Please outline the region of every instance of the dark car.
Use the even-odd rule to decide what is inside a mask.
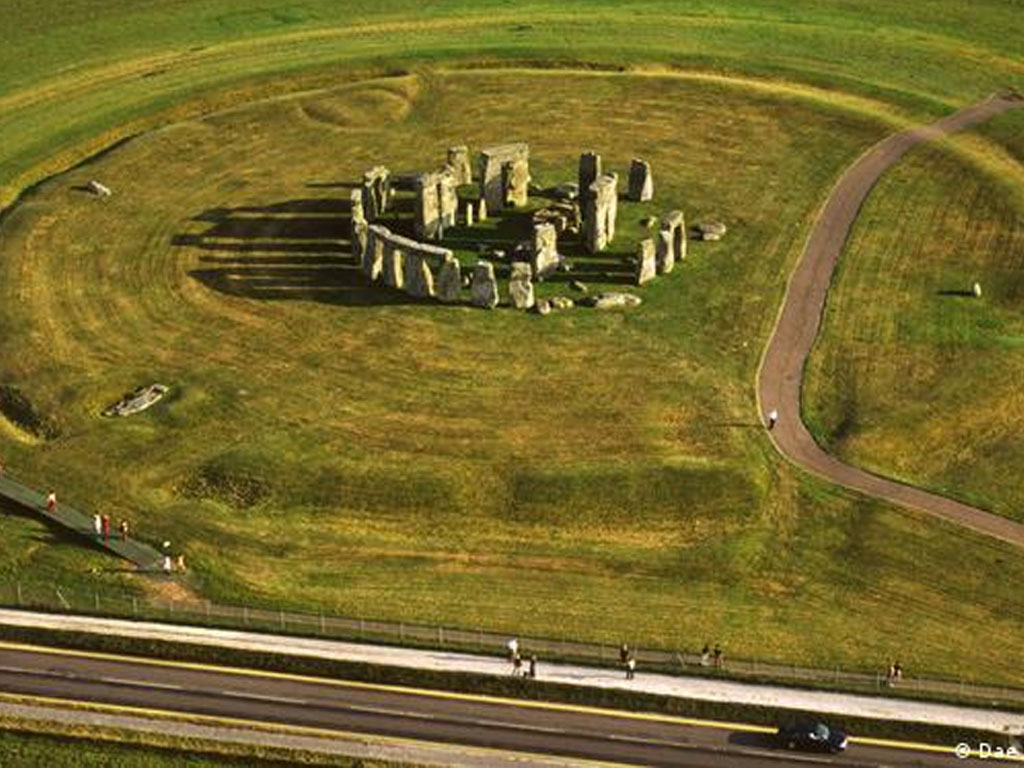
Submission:
[[[778,737],[779,743],[791,749],[798,749],[809,751],[835,753],[845,750],[848,743],[847,735],[843,731],[831,727],[820,721],[800,721],[795,723],[781,725],[778,731]]]

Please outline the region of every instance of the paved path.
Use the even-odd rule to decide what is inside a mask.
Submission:
[[[770,435],[780,452],[800,467],[836,483],[886,501],[920,510],[1024,548],[1024,526],[998,515],[847,465],[827,453],[817,444],[800,417],[802,375],[816,337],[832,276],[859,210],[877,180],[911,148],[924,141],[936,139],[984,121],[1008,110],[1024,106],[1020,98],[995,96],[934,123],[896,134],[878,143],[855,162],[838,181],[819,216],[788,285],[786,296],[759,370],[758,399],[764,414],[776,409],[781,417]]]
[[[122,541],[116,529],[118,521],[112,521],[113,529],[109,540],[105,543],[95,535],[93,516],[80,511],[60,501],[60,491],[57,489],[58,503],[57,507],[52,513],[46,509],[45,495],[22,484],[7,476],[0,476],[0,496],[32,513],[36,514],[86,538],[96,546],[101,547],[133,563],[141,570],[157,571],[162,564],[162,556],[158,551],[143,543],[130,538],[126,541]]]
[[[787,688],[775,685],[759,685],[703,678],[639,672],[635,681],[626,681],[621,670],[551,663],[540,658],[538,678],[547,681],[592,688],[617,689],[703,700],[797,709],[886,720],[924,722],[998,732],[1024,733],[1024,713],[939,704],[904,699]],[[0,623],[5,624],[188,643],[409,668],[508,676],[510,668],[503,658],[445,651],[413,649],[168,624],[0,609]]]

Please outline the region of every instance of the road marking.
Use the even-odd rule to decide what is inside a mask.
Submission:
[[[521,708],[590,714],[617,718],[685,725],[695,727],[765,734],[774,734],[777,729],[773,727],[644,712],[617,711],[595,707],[562,703],[534,701],[382,684],[330,679],[288,673],[141,657],[0,641],[0,648],[33,653],[88,658],[153,666],[195,670],[260,678],[286,680],[357,689],[398,693],[408,695],[512,706]],[[850,737],[850,742],[888,748],[949,754],[949,747],[916,742],[873,739],[865,737]]]
[[[545,754],[412,739],[405,737],[389,736],[306,726],[283,724],[235,717],[201,714],[155,708],[108,704],[27,694],[13,694],[0,692],[0,701],[27,702],[50,705],[63,709],[74,708],[134,715],[165,720],[206,723],[246,729],[360,742],[364,744],[377,744],[410,747],[444,747],[463,754],[480,756],[501,755],[512,760],[518,758],[524,761],[547,762],[554,766],[565,766],[567,757]],[[627,768],[624,764],[581,758],[572,758],[573,764],[598,768]]]
[[[139,680],[111,677],[101,677],[97,679],[101,682],[110,683],[118,685],[147,688],[154,688],[180,691],[184,688],[178,685]]]
[[[205,691],[196,689],[195,692],[199,694],[210,693],[241,699],[245,699],[287,704],[300,705],[308,705],[309,701],[302,699],[276,696],[229,690]]]

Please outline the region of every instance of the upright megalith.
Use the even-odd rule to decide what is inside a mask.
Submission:
[[[436,295],[439,300],[446,303],[456,303],[459,299],[459,294],[462,284],[461,266],[453,254],[448,253],[444,258],[438,273],[436,288]]]
[[[511,143],[482,149],[478,158],[481,192],[481,197],[486,201],[487,209],[492,212],[502,210],[507,207],[517,207],[525,205],[528,199],[529,171],[529,146],[525,143]]]
[[[442,230],[456,226],[459,200],[455,178],[453,174],[448,168],[438,174],[437,182],[438,186],[439,217]]]
[[[636,262],[635,281],[638,286],[642,285],[655,277],[657,273],[656,265],[655,242],[649,238],[643,240],[638,243],[636,258]]]
[[[605,249],[614,240],[617,211],[617,175],[612,173],[602,175],[590,185],[585,203],[584,226],[584,245],[590,253],[597,253]]]
[[[499,303],[499,293],[493,265],[489,262],[480,260],[474,268],[471,286],[472,300],[473,305],[487,309],[493,309]]]
[[[555,271],[559,264],[559,256],[557,250],[557,229],[553,223],[539,223],[534,225],[530,253],[533,276],[542,277]]]
[[[633,201],[644,202],[652,200],[654,193],[653,180],[650,163],[641,159],[633,158],[630,166],[627,198]]]
[[[390,233],[387,228],[372,223],[368,228],[367,244],[362,255],[362,268],[365,275],[371,282],[379,279],[382,273],[385,248]]]
[[[439,173],[430,172],[419,174],[415,177],[413,184],[415,194],[414,217],[414,231],[417,238],[426,239],[437,239],[442,231],[441,210],[441,203],[439,191]]]
[[[687,246],[685,220],[683,212],[676,210],[670,212],[663,217],[658,234],[657,245],[657,270],[659,274],[666,274],[672,271],[676,261],[685,259]]]
[[[464,219],[463,219],[465,226],[470,227],[474,226],[474,215],[475,207],[473,201],[467,201],[464,210]]]
[[[458,186],[472,183],[472,172],[468,147],[464,145],[450,147],[447,151],[447,167],[452,173],[454,184]]]
[[[382,273],[384,285],[397,290],[405,290],[404,269],[404,264],[405,256],[403,251],[389,244],[384,248]]]
[[[580,199],[583,218],[586,219],[587,201],[590,196],[590,189],[592,185],[602,174],[602,163],[600,155],[594,152],[587,152],[580,155],[578,170],[578,194]]]
[[[361,191],[365,218],[369,222],[374,222],[387,211],[391,193],[390,182],[390,171],[384,166],[377,166],[364,173]]]
[[[516,262],[511,265],[509,284],[509,297],[515,309],[527,310],[533,307],[535,303],[534,287],[531,280],[533,271],[530,265],[524,262]]]
[[[350,233],[351,247],[353,256],[361,260],[367,244],[368,228],[368,223],[365,217],[363,203],[363,194],[361,189],[352,189],[350,197]]]
[[[433,298],[435,293],[433,275],[425,258],[421,254],[413,252],[406,252],[403,259],[404,285],[405,292],[415,297],[422,298]]]

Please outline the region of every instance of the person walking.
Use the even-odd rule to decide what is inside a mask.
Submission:
[[[55,491],[51,491],[46,498],[45,505],[47,511],[51,514],[55,513],[57,505],[57,497]]]
[[[723,652],[719,644],[716,643],[713,651],[714,667],[718,669],[722,668],[724,661],[723,656]]]
[[[619,655],[620,664],[626,664],[630,655],[630,650],[628,644],[624,643],[620,646]]]
[[[779,415],[777,410],[773,409],[768,413],[767,422],[767,427],[769,431],[773,430],[775,426],[778,421]]]
[[[631,654],[626,662],[626,680],[633,680],[635,677],[636,661],[635,656]]]
[[[104,514],[102,517],[102,531],[103,541],[105,545],[109,543],[110,531],[110,519],[109,515]]]
[[[512,674],[515,676],[520,676],[522,669],[522,658],[518,650],[516,650],[513,657],[512,662]]]
[[[514,637],[508,640],[506,644],[507,658],[510,664],[514,663],[514,659],[518,653],[519,647],[518,639]]]
[[[100,514],[93,514],[93,525],[95,534],[97,541],[102,537],[102,522]]]
[[[899,661],[897,659],[892,666],[892,675],[893,683],[901,681],[903,676],[903,669]]]
[[[701,654],[701,666],[705,667],[710,665],[711,652],[709,644],[706,642],[702,649]]]
[[[127,541],[129,532],[129,525],[128,521],[122,519],[119,526],[120,537],[122,541]]]
[[[536,679],[537,673],[537,658],[536,654],[532,654],[530,658],[529,665],[528,673],[527,674],[530,679]]]

